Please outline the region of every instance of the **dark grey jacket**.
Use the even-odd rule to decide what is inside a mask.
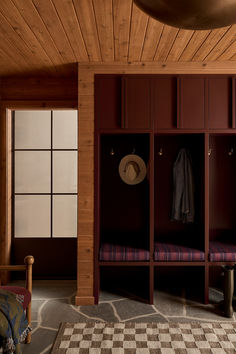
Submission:
[[[179,152],[173,168],[173,191],[172,212],[171,219],[174,220],[181,221],[185,223],[189,223],[194,222],[194,185],[192,167],[192,162],[191,157],[189,151],[185,149],[181,149]]]

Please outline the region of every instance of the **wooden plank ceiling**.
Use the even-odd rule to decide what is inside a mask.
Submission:
[[[76,71],[76,62],[134,62],[147,61],[151,62],[204,61],[236,61],[236,25],[208,31],[196,31],[179,29],[165,25],[151,18],[145,14],[130,0],[0,0],[0,76],[32,75],[39,74],[58,76],[72,76]]]

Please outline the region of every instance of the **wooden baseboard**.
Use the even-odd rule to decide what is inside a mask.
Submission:
[[[76,296],[75,299],[75,305],[77,306],[90,305],[94,305],[95,303],[95,298],[93,297],[86,297]]]

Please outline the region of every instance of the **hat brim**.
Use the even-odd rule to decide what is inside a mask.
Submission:
[[[127,184],[131,185],[135,185],[140,183],[145,179],[146,175],[146,167],[145,163],[142,158],[137,155],[133,154],[131,154],[124,156],[121,160],[119,166],[119,173],[122,180]],[[139,173],[135,179],[131,181],[127,176],[125,172],[125,169],[128,162],[134,162],[138,164],[139,168]]]

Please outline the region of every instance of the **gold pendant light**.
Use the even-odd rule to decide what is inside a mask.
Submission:
[[[136,5],[149,15],[159,21],[174,27],[195,30],[205,30],[228,26],[232,24],[236,23],[236,0],[134,0]]]

